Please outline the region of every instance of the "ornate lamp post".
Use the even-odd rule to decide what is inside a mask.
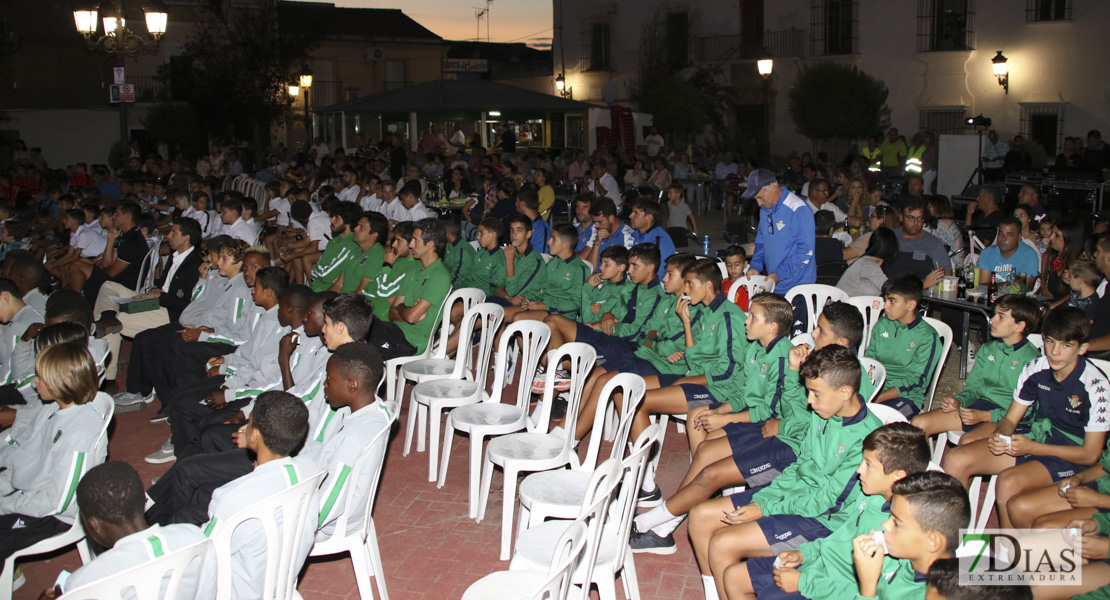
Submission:
[[[305,152],[307,153],[311,145],[312,140],[311,137],[312,132],[309,114],[309,91],[313,83],[313,74],[309,67],[304,65],[298,78],[300,88],[304,90],[304,107],[306,138]],[[292,86],[289,91],[292,93]]]
[[[770,102],[770,78],[773,72],[773,57],[765,48],[760,54],[757,60],[757,70],[764,80],[763,84],[764,116],[763,139],[763,147],[766,148],[768,163],[771,153],[770,149],[771,147],[770,135],[771,125],[770,121],[771,117]]]

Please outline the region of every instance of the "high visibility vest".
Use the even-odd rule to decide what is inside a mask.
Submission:
[[[926,150],[926,146],[914,146],[909,149],[905,165],[905,172],[910,173],[915,173],[920,174],[923,169],[923,156]]]
[[[868,170],[870,171],[877,172],[881,170],[881,150],[877,147],[873,150],[869,148],[865,147],[861,149],[861,153],[869,162]]]

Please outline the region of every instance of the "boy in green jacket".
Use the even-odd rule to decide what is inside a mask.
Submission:
[[[480,247],[476,250],[466,286],[479,289],[486,293],[487,297],[493,296],[496,289],[495,283],[499,277],[503,277],[505,269],[505,256],[500,247],[501,239],[503,235],[503,225],[501,220],[496,218],[484,218],[478,226],[478,241]],[[457,319],[462,317],[461,311]]]
[[[332,284],[330,289],[338,293],[361,292],[368,284],[375,281],[382,270],[385,252],[385,241],[388,236],[388,222],[382,214],[373,212],[366,212],[361,214],[354,229],[353,238],[356,253],[349,257],[340,265],[341,271],[337,279]]]
[[[561,315],[572,319],[577,317],[583,295],[584,286],[592,271],[592,267],[580,259],[572,252],[577,241],[577,233],[572,225],[565,225],[555,228],[547,245],[553,254],[546,264],[542,264],[538,287],[534,286],[525,302],[518,306],[510,306],[505,309],[505,323],[523,320],[542,320],[549,315]]]
[[[905,273],[890,278],[883,284],[881,292],[884,299],[884,316],[875,323],[865,356],[880,361],[886,368],[886,388],[874,401],[896,408],[909,420],[922,410],[942,348],[937,331],[917,314],[923,288],[921,280],[911,274]]]
[[[855,471],[862,459],[862,440],[883,422],[868,410],[858,392],[862,370],[859,361],[848,349],[838,345],[830,345],[812,353],[801,366],[800,373],[809,392],[807,401],[813,409],[809,429],[800,446],[797,460],[765,487],[701,503],[691,510],[690,536],[705,582],[712,574],[716,589],[723,598],[723,576],[725,569],[745,558],[768,556],[795,549],[804,542],[827,536],[844,522],[842,507],[858,503],[863,497],[855,482]]]
[[[829,536],[802,544],[797,550],[782,552],[776,557],[760,557],[730,566],[725,573],[725,587],[731,600],[752,600],[757,597],[787,599],[853,600],[859,591],[855,568],[851,558],[852,540],[861,535],[878,531],[889,516],[893,484],[911,474],[926,471],[930,455],[926,436],[923,431],[907,423],[891,423],[873,431],[863,441],[863,459],[857,471],[860,488],[866,497],[857,504],[844,507],[846,521]]]
[[[960,530],[967,527],[970,517],[970,504],[966,491],[960,483],[944,472],[926,471],[907,476],[894,484],[889,517],[882,524],[882,541],[872,533],[862,534],[853,540],[853,559],[859,584],[857,599],[903,600],[909,598],[923,598],[926,592],[927,574],[935,561],[950,557],[960,544]]]
[[[990,325],[991,340],[982,345],[977,354],[982,360],[977,360],[967,378],[965,388],[957,396],[941,398],[940,408],[915,416],[911,422],[931,436],[946,431],[965,431],[959,443],[966,444],[988,437],[993,431],[993,424],[1001,420],[1012,402],[1018,379],[1025,365],[1041,355],[1041,350],[1026,340],[1027,333],[1039,330],[1041,319],[1040,305],[1034,300],[1024,295],[1005,295],[998,299]]]
[[[945,558],[934,561],[929,570],[925,598],[932,600],[1033,600],[1034,596],[1031,586],[1021,584],[1011,585],[997,585],[983,586],[965,585],[960,582],[961,571],[958,558]],[[1095,594],[1076,596],[1075,600],[1110,600],[1110,589],[1103,589]]]
[[[497,303],[507,307],[520,306],[528,302],[529,298],[537,297],[537,293],[541,291],[545,282],[544,259],[532,247],[531,242],[533,222],[525,216],[518,213],[511,216],[506,220],[509,231],[510,244],[503,249],[505,265],[504,272],[493,274],[492,285],[495,289],[493,297],[487,297],[487,301]]]
[[[374,316],[381,320],[387,320],[390,306],[389,299],[397,294],[406,276],[420,264],[412,257],[410,245],[414,228],[412,222],[401,222],[394,226],[389,251],[384,254],[382,269],[375,281],[367,284],[362,291],[363,296],[369,300],[373,308]]]
[[[452,284],[454,288],[466,287],[466,283],[470,282],[470,273],[476,254],[476,250],[467,240],[462,237],[460,223],[456,220],[448,218],[442,219],[446,230],[448,242],[444,262],[452,277]]]
[[[362,251],[355,242],[353,238],[353,231],[356,226],[361,213],[358,206],[352,203],[340,202],[332,206],[329,212],[331,223],[331,239],[327,244],[320,258],[312,269],[310,275],[312,291],[317,292],[328,290],[342,271],[343,264]]]
[[[584,323],[596,323],[608,312],[619,311],[622,315],[627,306],[628,293],[631,288],[626,277],[629,258],[628,249],[619,245],[614,245],[602,251],[599,272],[591,275],[583,289],[582,303],[577,321]]]

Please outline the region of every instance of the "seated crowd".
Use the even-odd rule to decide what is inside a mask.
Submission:
[[[459,324],[463,312],[445,302],[453,290],[473,287],[504,308],[504,324],[530,320],[547,324],[551,351],[570,341],[588,344],[603,358],[584,381],[574,432],[555,425],[550,434],[584,440],[605,403],[601,391],[619,372],[641,375],[648,391],[630,420],[633,440],[660,414],[686,422],[691,464],[677,489],[661,490],[652,461],[642,483],[629,545],[637,553],[674,554],[676,531],[685,519],[707,598],[962,598],[953,558],[972,511],[967,489],[973,477],[997,475],[998,526],[1077,528],[1093,542],[1080,587],[1033,588],[1036,598],[1070,597],[1110,585],[1110,495],[1107,375],[1085,354],[1110,350],[1110,300],[1099,293],[1110,270],[1110,235],[1049,211],[1047,241],[1027,234],[1040,198],[1024,199],[1013,217],[1002,217],[1000,190],[985,185],[966,225],[989,244],[965,263],[962,244],[929,232],[952,225],[950,205],[911,193],[889,203],[866,197],[865,178],[838,173],[836,191],[815,167],[750,171],[743,193],[722,185],[722,201],[753,204],[758,213],[753,250],[732,245],[717,259],[677,251],[666,225],[697,226],[686,202],[688,177],[666,176],[669,150],[662,144],[648,157],[656,173],[633,166],[623,195],[601,155],[588,173],[581,157],[544,167],[518,155],[501,164],[480,152],[443,173],[444,195],[464,199],[461,217],[435,217],[426,205],[425,165],[411,162],[403,178],[373,151],[286,166],[259,201],[179,168],[119,178],[96,166],[92,176],[51,183],[7,206],[0,287],[0,422],[8,431],[0,462],[0,553],[3,557],[66,531],[79,519],[91,540],[108,549],[46,596],[76,588],[212,536],[240,510],[322,472],[296,551],[298,569],[316,542],[357,530],[371,491],[370,470],[350,479],[351,467],[369,450],[381,461],[386,445],[368,446],[396,417],[378,392],[387,360],[425,353],[437,331]],[[953,255],[979,279],[1001,285],[963,390],[950,397],[931,397],[945,345],[926,317],[926,290],[953,272]],[[174,465],[145,491],[132,465],[106,460],[102,384],[116,380],[122,339],[131,344],[124,389],[110,399],[117,414],[158,402],[151,423],[169,422],[164,444],[145,460]],[[216,569],[232,567],[232,598],[262,597],[267,548],[258,528],[232,537],[232,565],[207,564],[187,572],[183,586],[198,598],[215,597]],[[831,301],[808,315],[790,291],[818,281],[822,264],[844,263],[835,283],[851,296],[880,296],[883,310],[870,324],[850,302]],[[552,223],[555,176],[586,181],[590,190],[570,198],[570,223]],[[545,360],[521,382],[541,394],[552,368],[557,392],[570,388],[570,374]],[[948,432],[959,442],[931,467],[929,438]],[[453,331],[446,352],[470,352],[472,342]],[[847,246],[837,237],[839,224],[866,232]],[[774,292],[751,292],[755,276],[765,276]],[[664,206],[639,191],[643,186],[667,193]],[[1005,597],[1030,597],[1030,588],[1011,587]],[[872,380],[875,362],[885,369],[885,380]],[[1045,303],[1025,294],[1040,284]],[[334,531],[345,511],[348,532]]]

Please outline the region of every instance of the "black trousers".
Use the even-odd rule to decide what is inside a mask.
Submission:
[[[147,494],[154,503],[146,513],[147,521],[152,524],[166,525],[174,523],[188,523],[200,525],[208,520],[208,508],[214,490],[225,484],[253,471],[253,461],[248,451],[242,448],[215,454],[202,454],[176,462],[160,480],[149,488]]]
[[[127,375],[126,387],[128,391],[146,396],[157,389],[166,395],[170,390],[168,375],[160,371],[166,365],[172,365],[172,361],[167,360],[173,337],[178,336],[179,325],[172,323],[140,332],[133,338]],[[166,404],[164,400],[160,400],[163,408]]]
[[[416,355],[416,347],[409,342],[397,324],[391,321],[380,320],[375,318],[372,323],[366,341],[378,350],[384,362],[394,358]]]
[[[169,419],[171,430],[171,440],[175,449],[175,455],[180,457],[183,452],[205,427],[222,423],[238,412],[249,401],[238,400],[228,403],[219,409],[213,409],[203,402],[208,394],[219,389],[226,380],[222,375],[207,378],[195,383],[185,385],[172,392],[169,397]]]
[[[178,460],[202,454],[214,454],[238,448],[232,440],[232,435],[246,423],[226,424],[220,421],[217,423],[211,424],[201,429],[200,433],[191,440],[185,448],[176,453]],[[203,423],[209,419],[202,419]]]
[[[63,522],[52,516],[44,517],[33,517],[17,514],[0,515],[0,560],[5,560],[15,552],[29,547],[41,541],[65,532],[70,529],[70,525]]]

